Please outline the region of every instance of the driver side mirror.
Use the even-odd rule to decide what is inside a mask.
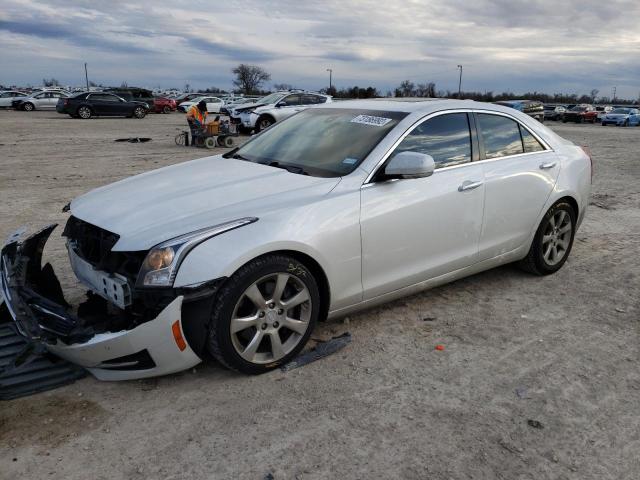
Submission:
[[[277,107],[275,108],[280,108],[288,105],[287,104],[285,101],[282,101],[278,102],[275,106]]]
[[[385,178],[399,178],[403,179],[414,178],[422,178],[431,176],[435,170],[435,162],[432,156],[418,152],[404,151],[394,156],[385,167]]]

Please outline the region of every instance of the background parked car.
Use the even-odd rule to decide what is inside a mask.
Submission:
[[[208,95],[204,93],[183,93],[173,98],[178,106],[182,103],[185,102],[190,101],[195,98],[200,97]]]
[[[157,113],[170,113],[177,110],[177,105],[174,99],[170,99],[165,97],[156,97],[153,102],[153,110]]]
[[[30,96],[14,98],[12,105],[13,108],[25,111],[55,109],[59,99],[68,97],[68,94],[58,91],[41,91]]]
[[[556,121],[562,119],[562,114],[566,111],[566,107],[563,105],[544,105],[544,120],[552,120]]]
[[[606,114],[601,121],[603,126],[609,125],[624,126],[636,126],[640,125],[640,110],[633,108],[623,107],[625,108],[617,108]]]
[[[208,113],[219,113],[224,104],[223,100],[217,97],[209,96],[199,96],[201,97],[196,97],[188,101],[183,102],[178,105],[178,110],[182,112],[186,113],[192,105],[199,103],[201,101],[205,101],[207,104],[207,109]]]
[[[523,99],[521,100],[514,100],[502,101],[494,102],[497,104],[510,107],[522,112],[534,118],[542,123],[544,120],[544,106],[542,102],[530,100]]]
[[[12,105],[12,101],[14,100],[26,98],[28,95],[25,93],[17,91],[2,91],[0,94],[0,108],[10,108]]]
[[[83,92],[72,97],[66,98],[60,98],[57,104],[56,109],[58,113],[67,114],[75,118],[89,119],[94,116],[122,116],[140,118],[144,118],[148,110],[147,102],[129,101],[111,93],[103,92]]]
[[[254,130],[256,133],[267,128],[277,122],[285,119],[312,106],[332,102],[331,96],[310,92],[288,93],[268,104],[264,104],[244,111],[239,115],[243,126],[247,130]]]
[[[568,110],[563,114],[562,121],[564,123],[571,121],[572,122],[581,123],[588,122],[595,123],[597,116],[597,112],[595,108],[591,105],[587,104],[578,105]]]
[[[615,108],[611,106],[597,106],[595,107],[597,112],[596,119],[597,122],[601,122],[602,118],[608,113],[612,111]]]
[[[148,105],[149,109],[153,108],[155,98],[152,91],[146,89],[134,87],[127,87],[125,88],[113,88],[104,90],[105,92],[112,93],[128,101],[134,101],[143,102]]]

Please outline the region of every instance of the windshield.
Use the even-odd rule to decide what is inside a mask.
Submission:
[[[630,109],[626,108],[617,108],[610,112],[610,113],[615,114],[628,114],[630,113]]]
[[[403,112],[346,109],[312,108],[299,113],[282,122],[276,124],[235,151],[230,152],[231,157],[286,169],[296,173],[325,177],[335,177],[349,174],[360,164],[373,149],[407,114]]]
[[[579,112],[586,111],[587,109],[587,107],[577,106],[575,108],[574,106],[571,110],[575,112]]]
[[[263,104],[270,104],[275,102],[286,95],[285,93],[273,93],[257,100],[256,99],[256,103]]]

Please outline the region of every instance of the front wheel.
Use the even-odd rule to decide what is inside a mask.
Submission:
[[[162,110],[162,111],[164,114],[168,114],[171,113],[171,107],[167,105],[165,105]]]
[[[562,201],[552,206],[544,216],[535,235],[528,254],[519,264],[524,270],[537,275],[546,275],[554,273],[560,269],[566,261],[573,245],[576,225],[576,213],[569,203]]]
[[[268,128],[276,122],[271,118],[266,116],[258,119],[255,129],[257,133],[264,130]]]
[[[133,112],[133,116],[136,118],[140,119],[145,117],[146,115],[146,110],[142,107],[136,107]]]
[[[320,310],[320,293],[316,280],[307,266],[292,257],[274,254],[260,257],[248,263],[233,274],[221,289],[214,304],[210,327],[208,346],[211,353],[218,361],[229,368],[248,374],[258,374],[274,369],[295,357],[305,345],[317,322]]]
[[[34,104],[28,102],[24,104],[22,108],[25,111],[33,111],[35,108]]]

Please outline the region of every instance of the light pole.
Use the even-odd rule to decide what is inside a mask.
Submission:
[[[614,86],[612,89],[612,103],[615,103],[617,88],[617,86]]]
[[[89,85],[87,69],[87,64],[85,61],[84,65],[85,73],[86,87],[88,93],[89,90]]]
[[[330,68],[328,68],[325,70],[329,72],[329,89],[331,92],[332,88],[332,69]]]
[[[463,67],[462,65],[458,65],[457,67],[459,70],[459,82],[458,99],[462,98],[461,97],[461,85],[462,81]]]

